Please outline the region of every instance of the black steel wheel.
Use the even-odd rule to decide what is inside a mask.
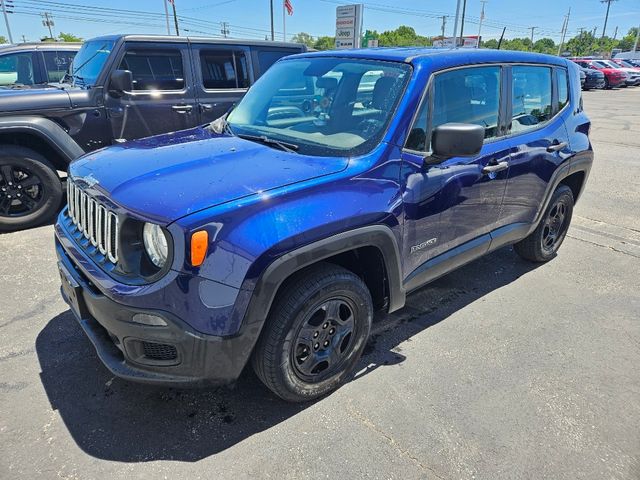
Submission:
[[[548,206],[540,222],[535,230],[527,237],[514,245],[514,249],[521,257],[534,262],[546,262],[554,257],[563,242],[569,227],[571,221],[574,203],[573,193],[569,187],[565,185],[560,185],[553,194]]]
[[[40,224],[49,219],[56,213],[61,204],[63,197],[63,191],[61,182],[54,168],[39,154],[27,148],[15,146],[1,145],[0,150],[0,231],[11,231],[30,227]]]
[[[314,400],[334,390],[352,374],[368,338],[373,314],[373,307],[370,294],[366,286],[358,276],[341,267],[326,263],[322,263],[297,273],[282,286],[252,356],[253,367],[262,382],[284,400],[297,402]]]

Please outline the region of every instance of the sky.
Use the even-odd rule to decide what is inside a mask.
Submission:
[[[95,36],[118,33],[143,33],[166,34],[166,23],[164,15],[164,0],[4,0],[13,5],[9,19],[14,41],[37,41],[40,37],[48,35],[47,27],[42,25],[41,12],[50,12],[54,22],[54,36],[61,32],[71,33],[87,39]],[[488,0],[485,4],[485,18],[482,30],[482,38],[499,38],[503,26],[507,27],[506,38],[529,36],[534,26],[534,38],[550,37],[559,42],[564,17],[571,7],[568,31],[568,38],[578,33],[578,29],[595,30],[598,37],[602,31],[606,7],[600,0]],[[184,18],[180,21],[181,34],[221,36],[221,22],[227,22],[230,36],[236,38],[264,38],[270,31],[269,0],[174,0],[178,14]],[[364,5],[364,28],[381,31],[394,29],[401,25],[412,26],[419,35],[430,36],[440,35],[443,15],[447,15],[446,34],[452,35],[457,0],[360,0]],[[286,17],[286,33],[289,40],[294,33],[306,32],[314,36],[333,35],[335,31],[335,10],[337,5],[351,3],[343,0],[290,0],[294,8],[294,15]],[[612,36],[617,26],[619,39],[632,27],[640,25],[640,0],[616,0],[611,3],[607,34]],[[481,0],[468,0],[464,34],[477,35],[481,6]],[[283,37],[282,0],[273,0],[276,36],[280,41]],[[0,35],[8,36],[4,22],[0,21]]]

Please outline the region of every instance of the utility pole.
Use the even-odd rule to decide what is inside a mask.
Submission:
[[[454,41],[454,47],[458,46],[457,45],[457,32],[458,22],[460,10],[461,2],[463,0],[457,0],[456,12],[455,16],[454,25],[453,37]]]
[[[221,22],[221,32],[224,38],[228,38],[227,37],[230,32],[228,28],[228,22]]]
[[[613,40],[615,40],[617,36],[618,28],[618,26],[616,26],[614,32]]]
[[[596,28],[595,26],[592,32],[593,37],[595,38],[597,30],[597,26]]]
[[[617,0],[601,0],[601,3],[606,3],[607,5],[606,13],[605,18],[604,25],[601,38],[605,37],[609,13],[610,6],[612,2]],[[594,35],[595,37],[595,32]]]
[[[55,25],[52,17],[50,13],[49,12],[45,12],[40,15],[45,19],[41,22],[44,26],[48,27],[49,33],[49,38],[53,39],[52,27]]]
[[[634,43],[633,52],[636,52],[638,47],[638,44],[640,40],[640,26],[639,24],[638,28],[635,41]]]
[[[460,39],[460,44],[464,46],[463,37],[464,23],[466,10],[466,6],[467,0],[463,0],[463,7],[461,20]]]
[[[558,50],[558,56],[560,56],[565,39],[568,28],[569,18],[570,18],[571,8],[569,8],[567,15],[565,15],[563,24],[561,40]]]
[[[23,43],[27,43],[27,40],[24,34],[22,36],[22,41]]]
[[[179,30],[179,25],[178,20],[175,3],[175,0],[167,0],[171,2],[173,14],[175,27],[176,32],[176,36],[178,36],[180,35]]]
[[[530,42],[531,40],[530,50],[533,50],[533,46],[534,30],[539,27],[534,26],[533,27],[529,27],[531,31]]]
[[[481,12],[479,23],[477,45],[476,49],[480,47],[480,40],[482,24],[484,19],[484,11],[485,5],[487,2],[487,0],[481,0],[482,7]]]
[[[8,13],[12,13],[11,12],[7,12],[6,5],[6,0],[0,0],[0,2],[2,6],[3,13],[6,25],[8,35],[10,44],[13,44],[13,39],[9,23],[8,17]]]
[[[442,39],[444,43],[445,32],[445,28],[447,19],[447,16],[445,15],[441,17],[442,19],[442,30],[441,35],[442,33]]]
[[[273,41],[275,40],[274,29],[274,11],[273,0],[270,0],[270,9],[271,29],[271,41]]]
[[[167,35],[171,35],[169,17],[168,7],[167,4],[168,0],[162,0],[162,1],[164,5],[165,15],[166,23]]]

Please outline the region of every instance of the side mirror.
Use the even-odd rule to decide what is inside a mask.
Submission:
[[[479,154],[483,145],[485,132],[485,128],[479,125],[460,123],[448,123],[436,127],[433,131],[431,141],[432,153],[431,157],[427,159],[428,163],[436,163],[452,157],[473,157]]]
[[[112,74],[110,79],[109,88],[109,92],[114,94],[120,96],[125,92],[133,90],[133,81],[132,72],[128,70],[115,70]]]

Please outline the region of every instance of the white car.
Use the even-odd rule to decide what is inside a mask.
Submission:
[[[596,62],[604,65],[609,68],[615,68],[621,70],[627,74],[626,86],[631,86],[640,85],[640,71],[634,68],[623,67],[611,60],[597,60]]]

